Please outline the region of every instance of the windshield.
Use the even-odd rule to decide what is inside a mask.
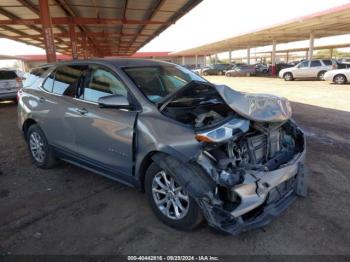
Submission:
[[[156,103],[160,101],[163,98],[175,92],[186,85],[192,81],[196,81],[207,82],[204,79],[187,69],[179,66],[173,65],[156,65],[158,66],[137,67],[123,68],[124,71],[141,91],[151,102]]]

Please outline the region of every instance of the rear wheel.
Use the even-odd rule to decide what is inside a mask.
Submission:
[[[165,224],[180,230],[191,230],[197,227],[203,220],[199,207],[195,201],[182,187],[178,182],[175,177],[164,170],[154,163],[152,163],[146,172],[145,183],[145,190],[152,209],[156,216]]]
[[[58,162],[53,153],[53,151],[51,147],[48,143],[46,138],[43,132],[37,124],[32,124],[29,128],[27,132],[27,142],[29,151],[34,164],[39,167],[42,168],[46,168],[44,169],[50,168],[56,165]]]
[[[333,81],[334,83],[339,84],[345,84],[347,81],[347,77],[346,79],[345,75],[339,74],[335,76],[334,75]]]
[[[324,81],[324,78],[326,71],[322,71],[320,73],[319,71],[317,78],[319,79],[317,80]]]
[[[205,70],[202,74],[205,76],[209,75],[208,74]]]
[[[286,73],[285,73],[283,77],[285,81],[290,81],[294,80],[292,73],[288,72]]]
[[[224,72],[220,71],[219,70],[218,75],[222,76],[220,75],[223,75],[223,73]]]

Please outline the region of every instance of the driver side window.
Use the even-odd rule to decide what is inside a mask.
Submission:
[[[299,68],[305,68],[309,66],[309,61],[305,61],[301,63],[300,63],[298,67]]]
[[[80,98],[88,101],[97,103],[99,98],[110,95],[119,95],[127,97],[127,89],[120,79],[116,77],[113,73],[106,69],[98,66],[91,66],[91,73],[89,79],[85,82],[85,86],[84,91]]]

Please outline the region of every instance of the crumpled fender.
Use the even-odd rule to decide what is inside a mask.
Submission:
[[[230,107],[237,113],[242,116],[250,120],[258,122],[282,122],[288,120],[292,115],[292,111],[290,103],[286,98],[265,94],[252,94],[240,92],[236,91],[229,87],[225,85],[215,85],[216,90],[217,90],[222,98],[227,104]]]

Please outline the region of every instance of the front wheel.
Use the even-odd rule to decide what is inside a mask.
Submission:
[[[290,72],[286,73],[285,73],[283,77],[285,81],[290,81],[294,80],[292,73],[288,73]]]
[[[156,163],[152,163],[146,172],[145,183],[145,190],[152,209],[156,216],[165,224],[179,230],[191,230],[200,225],[203,220],[203,217],[197,204],[194,200],[177,181],[175,177],[159,167]]]
[[[333,80],[334,83],[339,84],[345,84],[347,81],[346,77],[344,75],[340,74],[338,75],[336,75]]]
[[[51,147],[48,143],[44,133],[43,132],[37,124],[32,124],[29,128],[27,132],[27,141],[28,147],[33,163],[37,166],[41,168],[47,169],[52,167],[56,165],[58,162],[54,155]]]

